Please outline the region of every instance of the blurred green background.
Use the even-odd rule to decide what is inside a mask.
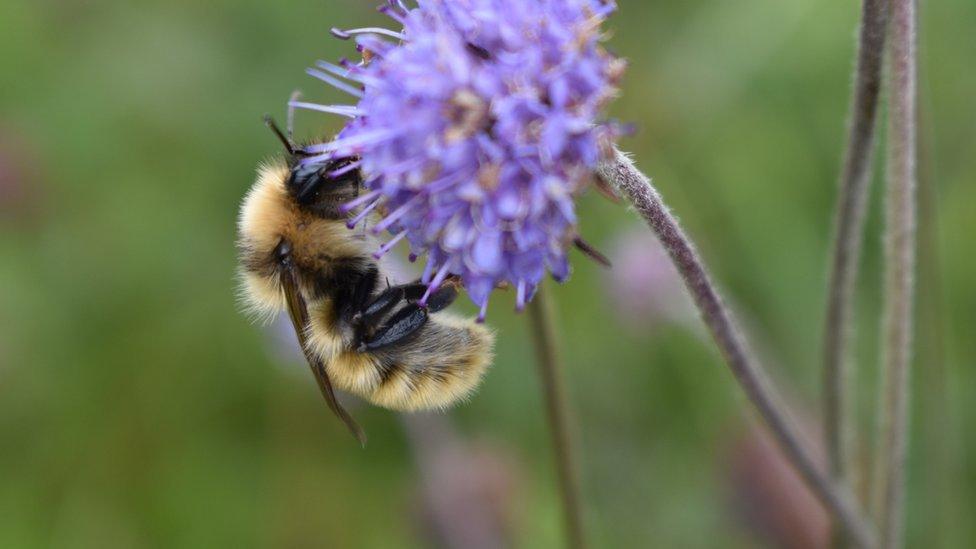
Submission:
[[[451,413],[453,464],[427,468],[454,471],[450,481],[423,475],[426,423],[411,431],[391,412],[347,401],[371,438],[361,450],[327,411],[310,376],[275,329],[254,325],[240,314],[235,300],[235,215],[258,162],[280,148],[259,118],[268,111],[283,119],[285,100],[295,87],[314,97],[334,97],[302,72],[312,61],[352,54],[350,45],[330,38],[328,28],[385,23],[369,0],[229,1],[3,0],[0,17],[0,547],[425,547],[437,544],[424,522],[421,478],[437,491],[470,489],[496,513],[513,546],[561,547],[559,503],[526,319],[511,312],[513,295],[496,296],[488,319],[499,332],[497,363],[474,398]],[[842,0],[620,1],[620,12],[608,22],[612,48],[631,62],[613,117],[638,124],[637,134],[624,140],[693,236],[795,406],[816,434],[820,340],[829,231],[846,114],[858,4]],[[655,257],[642,258],[636,216],[592,193],[581,200],[583,233],[633,271],[608,273],[578,255],[571,282],[552,289],[558,303],[568,385],[576,417],[587,522],[594,547],[776,547],[776,531],[819,532],[823,518],[792,479],[776,487],[776,458],[751,435],[752,416],[727,370]],[[976,440],[973,435],[976,344],[976,125],[972,30],[976,25],[976,2],[944,0],[921,5],[921,216],[918,332],[909,499],[909,546],[963,547],[976,540]],[[876,176],[859,300],[861,428],[870,429],[876,381],[881,179]],[[337,120],[302,111],[299,133],[336,132]],[[795,534],[790,547],[813,547],[816,537]]]

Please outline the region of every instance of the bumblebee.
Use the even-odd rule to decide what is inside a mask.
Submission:
[[[329,407],[363,443],[365,435],[335,398],[334,387],[352,393],[380,406],[395,410],[413,410],[448,407],[471,393],[492,361],[494,334],[473,320],[441,312],[457,298],[459,283],[451,278],[420,305],[427,286],[419,281],[390,286],[386,268],[371,254],[380,244],[368,231],[351,231],[347,224],[354,216],[365,217],[371,212],[342,207],[359,197],[364,184],[355,158],[333,159],[318,163],[301,162],[306,155],[292,143],[290,123],[287,136],[266,116],[266,122],[286,148],[287,155],[261,165],[255,182],[243,201],[238,222],[238,250],[244,302],[253,312],[269,317],[287,309],[306,358]]]

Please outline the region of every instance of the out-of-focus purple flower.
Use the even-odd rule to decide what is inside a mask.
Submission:
[[[516,288],[516,305],[520,310],[532,296],[546,271],[561,282],[570,274],[566,251],[576,234],[575,196],[587,185],[598,162],[609,154],[620,128],[601,119],[602,108],[614,95],[625,64],[601,48],[601,23],[616,7],[608,0],[419,0],[415,9],[397,0],[380,8],[403,27],[399,32],[374,27],[333,32],[341,38],[354,37],[365,60],[362,64],[320,62],[309,73],[357,98],[355,106],[321,105],[297,102],[296,106],[348,116],[352,119],[333,141],[306,147],[307,162],[357,155],[369,191],[347,206],[361,209],[355,223],[376,207],[385,217],[371,229],[396,235],[376,253],[380,256],[406,237],[413,256],[428,254],[422,278],[432,292],[451,274],[460,275],[472,300],[481,307],[482,320],[491,290],[506,283]]]
[[[729,507],[733,514],[754,532],[762,541],[761,545],[789,549],[821,549],[829,546],[829,518],[822,506],[805,486],[804,482],[763,426],[754,424],[731,441],[728,450],[719,454],[718,465],[727,471]],[[808,441],[821,441],[820,427],[805,414],[801,414],[800,427]],[[814,445],[814,455],[822,468],[826,461],[822,445]]]
[[[628,325],[634,325],[643,330],[647,323],[664,322],[681,322],[694,319],[694,310],[680,277],[657,238],[643,227],[636,227],[620,234],[612,246],[609,255],[614,267],[606,272],[606,285],[615,309]]]
[[[447,414],[413,413],[399,416],[419,470],[421,505],[415,507],[419,513],[420,523],[433,546],[446,548],[487,549],[512,546],[519,491],[523,475],[517,460],[507,449],[484,439],[467,439],[458,432]]]
[[[43,175],[39,167],[44,165],[40,160],[40,151],[20,135],[13,131],[0,126],[0,225],[7,225],[17,228],[23,228],[36,222],[42,212],[42,191],[44,186]]]

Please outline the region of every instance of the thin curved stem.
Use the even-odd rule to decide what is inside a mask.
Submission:
[[[823,334],[823,399],[824,435],[830,473],[837,482],[856,485],[856,473],[854,467],[855,413],[851,403],[854,392],[853,368],[849,356],[853,336],[854,298],[863,238],[868,190],[870,186],[876,122],[880,91],[888,5],[887,0],[863,0],[859,36],[857,59],[852,92],[847,144],[839,177],[832,257],[829,276]],[[834,532],[835,547],[843,545],[843,537],[835,525]]]
[[[757,410],[785,454],[809,487],[822,503],[841,523],[852,540],[860,546],[872,548],[876,546],[877,536],[873,526],[863,513],[850,491],[843,486],[833,482],[829,476],[818,468],[808,445],[803,441],[795,424],[777,395],[761,365],[750,350],[718,293],[693,245],[649,181],[623,153],[617,152],[615,160],[602,164],[597,173],[624,197],[628,199],[658,237],[673,261],[731,371]]]
[[[916,228],[916,10],[914,0],[891,0],[890,96],[886,204],[886,223],[884,243],[884,311],[882,319],[882,383],[878,454],[875,463],[876,481],[874,486],[883,546],[897,549],[903,545],[904,498],[908,436],[908,402],[910,389],[909,370],[912,354]]]
[[[569,409],[562,375],[554,319],[553,304],[548,292],[541,287],[528,306],[529,319],[546,407],[546,411],[558,476],[560,495],[563,508],[567,545],[573,549],[582,549],[586,547],[577,472],[574,456],[574,447]]]

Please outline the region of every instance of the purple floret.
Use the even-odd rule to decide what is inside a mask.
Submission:
[[[309,161],[357,155],[369,190],[349,207],[378,208],[386,214],[371,230],[396,235],[377,254],[383,254],[404,237],[409,243],[412,257],[427,254],[423,280],[433,292],[449,274],[460,275],[471,299],[480,307],[482,320],[491,290],[507,283],[515,288],[518,310],[531,298],[547,270],[559,282],[568,278],[567,249],[576,235],[575,197],[591,181],[596,164],[610,153],[619,128],[602,120],[601,110],[614,95],[624,64],[601,48],[600,23],[615,8],[614,3],[596,0],[422,0],[411,10],[401,2],[391,2],[382,10],[404,27],[400,33],[379,29],[334,30],[340,38],[354,37],[367,62],[336,65],[321,62],[309,73],[357,97],[356,106],[297,105],[352,117],[334,141],[308,147]]]

